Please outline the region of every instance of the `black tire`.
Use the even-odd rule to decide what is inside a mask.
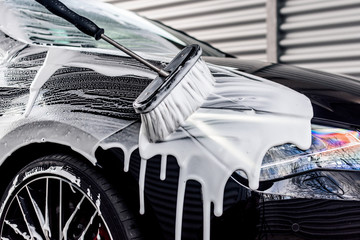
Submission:
[[[35,160],[20,170],[6,190],[1,201],[0,216],[0,239],[42,239],[46,240],[53,239],[61,239],[63,235],[65,239],[85,239],[100,239],[127,240],[140,238],[140,231],[136,224],[134,216],[128,208],[126,204],[119,195],[103,176],[98,173],[93,166],[84,163],[74,157],[62,155],[51,155]]]

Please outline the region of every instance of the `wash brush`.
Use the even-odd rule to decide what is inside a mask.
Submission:
[[[133,104],[136,112],[140,114],[145,133],[150,142],[162,141],[170,134],[176,130],[192,113],[198,109],[208,95],[212,90],[215,81],[208,68],[200,57],[202,52],[201,48],[197,45],[191,45],[184,48],[166,67],[162,68],[156,66],[127,48],[118,43],[104,34],[104,29],[100,28],[90,20],[84,17],[79,15],[68,8],[64,4],[57,0],[35,0],[54,14],[65,19],[74,25],[81,31],[97,40],[102,39],[153,70],[157,72],[159,76],[154,79],[137,98]]]

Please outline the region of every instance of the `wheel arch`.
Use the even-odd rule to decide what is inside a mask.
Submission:
[[[3,192],[12,179],[18,171],[31,162],[37,159],[48,155],[59,154],[59,153],[75,157],[83,162],[94,166],[106,176],[110,177],[117,169],[119,173],[123,172],[122,162],[119,156],[123,156],[123,152],[119,148],[116,155],[112,150],[104,150],[99,147],[95,153],[96,158],[96,162],[90,160],[80,152],[68,145],[52,142],[45,142],[43,143],[31,143],[27,145],[20,147],[14,151],[9,156],[5,158],[0,166],[0,175],[2,179],[0,182],[0,192]],[[113,165],[108,164],[110,159],[112,161]]]
[[[126,201],[130,204],[133,211],[138,212],[139,202],[138,191],[138,183],[136,177],[128,172],[124,172],[124,150],[120,147],[107,148],[107,145],[101,146],[99,139],[92,137],[91,134],[62,123],[49,121],[41,123],[41,129],[39,123],[20,126],[0,139],[0,151],[2,154],[0,161],[0,174],[2,181],[0,181],[0,191],[4,192],[18,172],[29,163],[37,159],[48,155],[59,154],[59,153],[73,156],[86,163],[93,166],[104,175],[120,194],[124,194]],[[155,228],[160,229],[156,222],[154,214],[148,211],[145,217],[141,219],[141,225],[144,226],[146,234],[152,235],[155,234],[160,234],[161,230],[156,233],[151,233]],[[85,147],[81,145],[81,141],[89,140],[89,136],[91,136],[91,142]],[[126,140],[120,134],[116,139]],[[78,136],[80,136],[80,141],[73,141]],[[72,135],[65,136],[70,129]],[[7,142],[7,146],[3,147],[5,142]],[[66,141],[72,137],[72,141]],[[44,136],[45,141],[41,141]],[[126,182],[126,184],[121,184],[121,182]]]
[[[95,167],[109,177],[112,175],[120,175],[123,171],[123,165],[124,153],[122,149],[117,149],[116,154],[110,149],[103,149],[101,145],[101,140],[104,136],[108,136],[108,133],[99,133],[96,129],[76,127],[64,122],[54,121],[46,121],[20,122],[13,125],[16,126],[0,138],[0,175],[2,179],[0,182],[0,191],[3,190],[20,169],[32,161],[43,156],[61,153],[73,156]],[[116,140],[122,139],[122,136],[117,136]],[[119,182],[114,178],[116,185]]]
[[[78,152],[73,149],[69,146],[57,143],[49,142],[44,143],[33,143],[20,147],[14,151],[9,156],[5,158],[3,162],[0,166],[0,175],[2,179],[0,182],[0,191],[3,192],[17,172],[32,161],[44,156],[59,153],[67,154],[68,155],[73,156],[84,162],[89,163],[93,165],[87,158]]]
[[[12,152],[9,156],[5,158],[0,166],[0,174],[1,178],[0,185],[0,192],[3,193],[17,173],[28,164],[36,159],[50,155],[59,154],[65,154],[74,157],[87,164],[91,165],[111,182],[117,191],[125,193],[130,200],[131,201],[138,202],[138,187],[136,179],[130,174],[123,171],[123,151],[117,148],[114,153],[113,149],[105,150],[99,147],[95,152],[96,160],[95,164],[80,152],[70,146],[53,142],[46,142],[42,143],[31,143],[27,145],[21,146]],[[125,187],[118,183],[120,182],[126,182]]]

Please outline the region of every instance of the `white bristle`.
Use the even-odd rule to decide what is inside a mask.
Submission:
[[[201,58],[200,58],[192,68],[180,82],[158,106],[153,110],[145,114],[141,114],[141,118],[147,134],[150,141],[155,142],[155,141],[164,140],[167,136],[173,132],[194,112],[199,108],[210,93],[212,92],[215,81],[206,64]]]

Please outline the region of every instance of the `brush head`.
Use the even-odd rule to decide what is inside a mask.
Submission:
[[[192,113],[198,109],[208,95],[212,90],[215,81],[208,68],[204,62],[200,58],[202,51],[198,45],[190,45],[182,50],[164,69],[170,74],[165,78],[160,76],[150,83],[147,88],[143,91],[135,101],[133,105],[136,111],[141,114],[142,123],[143,123],[146,135],[151,142],[162,141],[170,134],[176,130]]]

